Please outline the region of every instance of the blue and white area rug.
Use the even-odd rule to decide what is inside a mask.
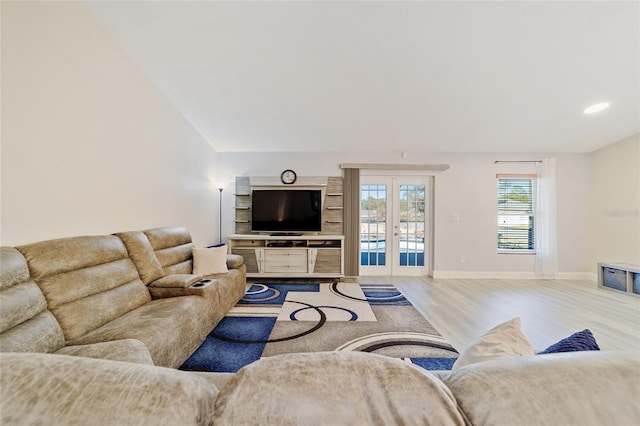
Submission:
[[[449,370],[459,354],[394,286],[386,284],[337,283],[258,283],[249,285],[245,297],[219,323],[201,346],[182,366],[183,370],[226,372],[235,372],[244,366],[263,357],[287,353],[330,351],[355,351],[372,352],[405,360],[430,370]]]

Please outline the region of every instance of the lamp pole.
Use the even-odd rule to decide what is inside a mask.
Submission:
[[[219,193],[219,243],[222,244],[222,197],[223,187],[218,187]]]

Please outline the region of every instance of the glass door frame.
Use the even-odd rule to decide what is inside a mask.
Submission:
[[[386,261],[384,267],[376,266],[360,266],[360,275],[379,276],[390,275],[401,276],[432,276],[434,255],[434,176],[408,171],[396,171],[362,170],[360,186],[368,184],[387,184],[387,210],[387,214],[385,230],[385,241],[391,241],[391,256],[386,252]],[[425,210],[424,261],[424,266],[414,267],[400,266],[400,252],[399,245],[400,237],[395,225],[399,223],[399,202],[394,201],[399,197],[399,186],[408,184],[425,185]],[[394,200],[393,205],[389,205],[392,196]]]
[[[369,176],[365,177],[361,176],[360,187],[359,193],[361,198],[359,203],[360,209],[360,228],[362,231],[362,186],[365,185],[383,185],[386,187],[385,194],[385,217],[384,224],[385,228],[384,233],[384,250],[381,254],[379,251],[380,240],[376,240],[376,248],[374,252],[375,266],[369,266],[360,264],[360,275],[369,276],[392,276],[392,256],[389,255],[391,245],[386,243],[392,240],[392,223],[393,212],[390,208],[390,198],[393,194],[389,176]],[[362,262],[362,242],[361,240],[359,255],[360,262]],[[384,255],[384,266],[379,265],[381,258],[379,254]],[[370,262],[371,260],[371,251],[367,250]],[[380,223],[376,223],[376,231],[379,229]],[[370,242],[368,247],[371,248]],[[369,232],[371,230],[369,225]]]

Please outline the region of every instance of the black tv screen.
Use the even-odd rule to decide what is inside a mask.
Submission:
[[[268,190],[252,190],[251,213],[251,230],[257,232],[288,233],[321,232],[321,217],[322,211],[321,190],[301,190],[280,189]]]

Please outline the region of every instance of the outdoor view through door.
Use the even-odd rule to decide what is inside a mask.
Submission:
[[[389,177],[363,176],[361,182],[360,233],[360,274],[365,275],[425,275],[427,271],[425,251],[427,212],[427,178],[405,177]]]

